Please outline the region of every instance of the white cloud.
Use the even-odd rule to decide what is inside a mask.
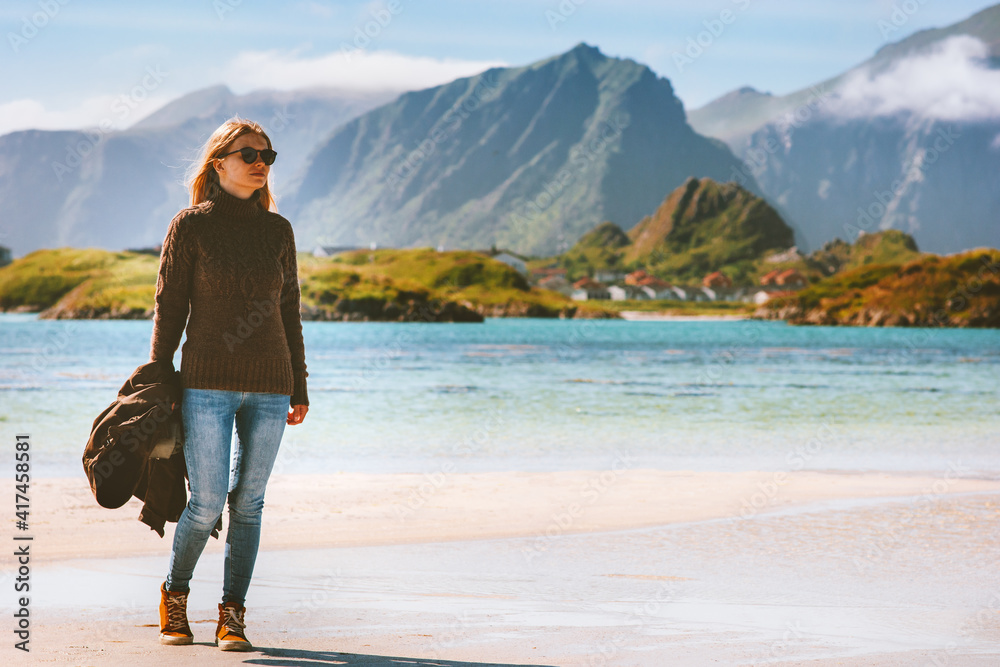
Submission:
[[[364,91],[420,89],[445,83],[461,77],[476,74],[494,66],[505,66],[504,62],[474,61],[408,56],[392,52],[355,49],[352,44],[350,49],[313,57],[303,57],[296,51],[264,51],[240,53],[223,67],[221,79],[239,94],[265,88],[285,90],[322,86]],[[36,99],[24,98],[0,104],[0,135],[27,129],[57,130],[91,128],[124,129],[168,103],[174,98],[153,94],[155,86],[138,85],[126,94],[91,96],[68,108],[55,108]]]
[[[442,84],[461,77],[473,75],[495,66],[506,66],[502,61],[476,61],[410,56],[382,50],[368,51],[345,43],[345,49],[313,57],[303,57],[296,51],[249,51],[238,54],[224,69],[224,79],[235,92],[242,93],[263,88],[286,90],[320,86],[370,91],[375,90],[413,90]]]
[[[902,112],[911,112],[925,117],[946,120],[973,120],[1000,117],[1000,70],[991,70],[984,64],[990,50],[981,40],[965,35],[950,38],[942,42],[931,52],[903,59],[887,71],[874,75],[866,69],[849,75],[838,91],[837,97],[830,100],[828,110],[838,115],[852,117],[896,114]]]
[[[143,96],[138,87],[128,94],[94,96],[81,101],[72,108],[53,109],[38,100],[23,98],[0,104],[0,135],[27,129],[58,130],[93,128],[100,128],[106,131],[124,129],[166,104],[170,98],[155,96]]]

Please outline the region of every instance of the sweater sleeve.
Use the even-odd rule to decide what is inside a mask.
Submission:
[[[150,352],[150,360],[172,364],[174,355],[186,325],[190,307],[190,294],[194,262],[191,239],[187,238],[184,216],[180,214],[171,221],[162,246],[155,295],[155,305]]]
[[[290,353],[294,380],[294,388],[290,401],[291,405],[309,405],[306,379],[308,375],[306,369],[304,343],[302,331],[300,308],[300,292],[294,234],[290,224],[287,223],[286,232],[283,273],[284,279],[281,297],[281,316]]]

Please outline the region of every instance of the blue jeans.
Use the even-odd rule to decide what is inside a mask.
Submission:
[[[184,453],[190,486],[191,496],[177,524],[166,584],[167,590],[187,592],[194,569],[211,533],[222,513],[228,497],[229,523],[226,540],[224,568],[223,601],[244,604],[258,549],[265,488],[276,458],[290,406],[290,396],[282,394],[184,388],[181,407],[184,429]],[[236,449],[232,450],[234,420],[237,432]]]

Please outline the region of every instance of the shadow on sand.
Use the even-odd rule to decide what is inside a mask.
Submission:
[[[391,656],[345,653],[333,651],[326,651],[268,648],[261,647],[243,664],[264,665],[275,667],[303,667],[313,665],[343,665],[351,667],[509,667],[555,667],[550,665],[520,663],[480,662],[457,661],[440,659],[427,659]]]

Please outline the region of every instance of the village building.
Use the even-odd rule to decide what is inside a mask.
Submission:
[[[538,281],[537,286],[544,289],[558,292],[568,297],[572,295],[574,289],[564,275],[553,275],[545,277]]]
[[[641,281],[647,278],[652,277],[644,270],[640,269],[625,275],[624,280],[625,284],[630,285],[637,285],[641,284]]]
[[[606,288],[611,300],[619,301],[630,300],[646,300],[656,297],[651,297],[642,287],[634,285],[614,285]]]
[[[761,277],[760,281],[760,285],[765,286],[769,286],[776,285],[777,276],[783,271],[779,270],[772,270]]]
[[[560,267],[548,267],[531,270],[530,279],[535,282],[540,284],[541,281],[547,278],[558,276],[562,277],[565,279],[567,275],[567,269]]]
[[[732,288],[733,284],[731,278],[719,271],[715,271],[705,276],[702,281],[703,287],[712,288]]]
[[[642,291],[647,294],[650,299],[676,299],[677,297],[671,288],[671,284],[661,279],[651,276],[647,276],[639,281],[638,284]]]
[[[580,279],[573,283],[573,291],[570,298],[577,301],[592,300],[610,300],[610,295],[606,286],[588,277]]]
[[[808,286],[808,280],[798,271],[794,269],[789,269],[778,274],[775,280],[775,284],[795,289],[800,289]]]

